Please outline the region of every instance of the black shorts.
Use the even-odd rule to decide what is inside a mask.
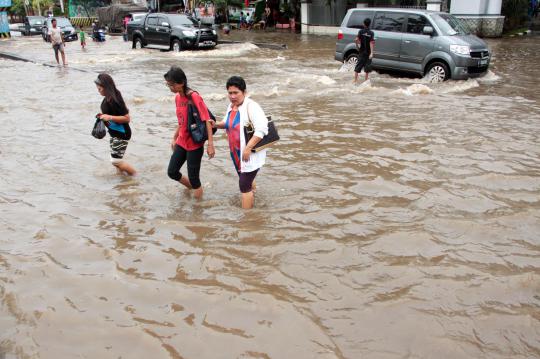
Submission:
[[[372,68],[371,63],[372,65],[372,61],[367,54],[362,54],[360,55],[359,56],[357,66],[356,64],[354,71],[359,74],[363,68],[366,73],[367,73],[371,72]]]
[[[252,191],[252,186],[259,169],[256,170],[251,172],[238,172],[239,178],[239,185],[241,193],[248,193]]]

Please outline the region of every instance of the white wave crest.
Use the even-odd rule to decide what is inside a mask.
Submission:
[[[356,94],[372,92],[376,92],[382,88],[372,86],[371,80],[368,79],[357,86],[354,86],[353,90],[350,91],[351,93]]]
[[[405,96],[424,95],[432,94],[435,92],[431,88],[423,84],[416,83],[418,84],[413,84],[404,89],[398,89],[394,91],[393,92],[393,93],[405,95]]]
[[[475,79],[469,79],[465,81],[447,81],[441,84],[440,83],[440,87],[436,88],[436,92],[447,93],[464,92],[471,89],[476,88],[480,86],[479,82]]]
[[[486,84],[498,82],[500,79],[501,81],[501,77],[496,74],[490,70],[488,70],[488,72],[483,76],[478,78],[477,81],[483,84],[486,83]]]
[[[210,58],[229,57],[233,57],[237,56],[242,55],[251,51],[258,49],[258,47],[251,43],[243,43],[241,44],[221,44],[210,50],[198,51],[185,51],[174,53],[174,57],[189,58]]]
[[[220,101],[226,99],[226,97],[227,97],[225,93],[209,93],[211,94],[207,94],[204,96],[205,100],[214,101]]]

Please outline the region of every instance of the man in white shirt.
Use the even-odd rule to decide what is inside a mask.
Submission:
[[[62,30],[57,26],[57,22],[56,18],[51,20],[52,28],[49,29],[48,34],[50,38],[55,55],[56,60],[59,65],[59,59],[58,52],[60,51],[62,58],[63,66],[67,65],[65,58],[64,45],[64,40]]]

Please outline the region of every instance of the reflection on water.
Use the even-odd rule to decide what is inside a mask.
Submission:
[[[257,42],[287,42],[288,51],[262,50],[251,44],[226,44],[214,50],[175,54],[151,49],[133,50],[119,38],[108,38],[105,44],[90,43],[85,53],[74,42],[67,46],[69,69],[0,60],[0,74],[9,86],[1,102],[0,166],[0,352],[18,358],[127,357],[192,358],[390,358],[398,357],[493,358],[528,358],[540,356],[539,294],[540,170],[538,79],[527,70],[536,67],[539,38],[494,40],[489,43],[496,55],[490,74],[482,78],[433,85],[423,79],[373,73],[369,82],[352,85],[352,73],[333,60],[334,38],[270,33],[257,35]],[[269,152],[268,162],[259,175],[255,210],[243,212],[239,207],[238,185],[223,132],[216,138],[216,159],[204,159],[201,176],[206,195],[200,202],[167,178],[166,169],[170,154],[169,141],[176,124],[173,100],[162,76],[173,63],[185,68],[191,86],[201,93],[214,113],[223,115],[227,103],[224,82],[232,74],[245,76],[250,94],[277,120],[283,141]],[[117,176],[108,159],[108,143],[89,136],[100,98],[92,81],[97,71],[110,71],[127,101],[133,120],[133,138],[125,156],[141,172],[135,179]],[[0,43],[0,48],[46,62],[53,60],[51,47],[37,38],[20,38]],[[249,38],[253,33],[236,33],[234,39]]]

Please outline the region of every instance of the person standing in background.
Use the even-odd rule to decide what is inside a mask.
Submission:
[[[358,80],[358,75],[364,68],[365,74],[365,80],[367,81],[369,77],[369,72],[371,72],[371,64],[373,56],[375,43],[375,39],[373,31],[370,30],[371,19],[367,17],[364,21],[364,27],[360,29],[357,36],[355,40],[356,45],[359,50],[358,62],[354,70],[354,82],[356,83]]]
[[[48,35],[52,44],[52,47],[54,51],[57,64],[59,64],[59,57],[58,52],[62,53],[61,54],[63,65],[65,66],[67,65],[65,57],[64,46],[65,43],[62,31],[57,25],[57,20],[53,18],[51,21],[52,27],[48,30]]]
[[[79,35],[81,47],[83,49],[85,49],[86,45],[86,35],[81,26],[79,29]]]

